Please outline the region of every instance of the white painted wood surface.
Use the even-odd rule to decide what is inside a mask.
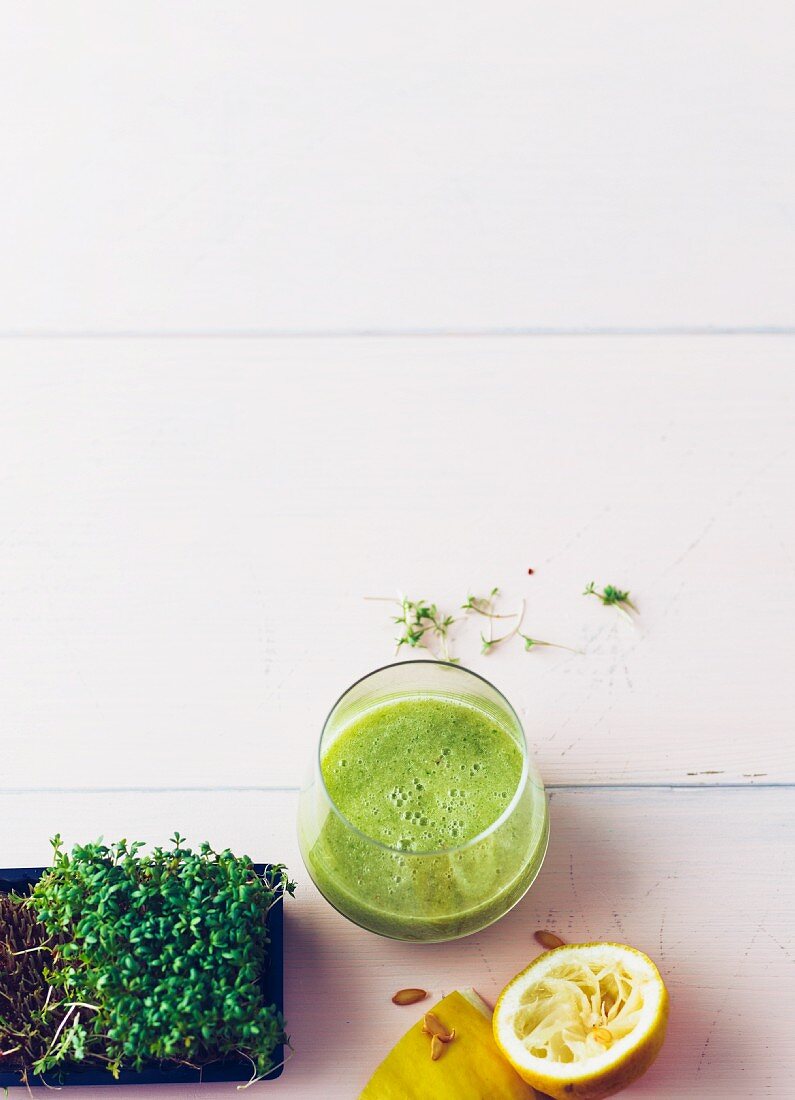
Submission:
[[[507,649],[482,658],[475,626],[461,630],[457,650],[465,662],[495,681],[520,710],[543,775],[551,783],[792,782],[795,778],[795,682],[791,674],[791,639],[795,610],[795,518],[792,507],[795,374],[793,338],[635,338],[276,341],[14,341],[0,343],[0,694],[3,728],[2,788],[299,785],[327,710],[348,683],[394,656],[389,608],[361,598],[405,591],[456,608],[468,592],[501,585],[511,606],[526,596],[529,633],[580,648],[583,654]],[[581,591],[588,580],[629,587],[642,612],[634,629]]]
[[[516,909],[491,929],[456,943],[432,946],[402,945],[362,932],[332,910],[315,891],[300,863],[294,829],[296,794],[285,792],[4,795],[4,819],[14,825],[0,832],[0,863],[47,861],[47,836],[59,828],[70,842],[100,833],[165,839],[176,826],[194,841],[206,838],[244,850],[256,858],[287,859],[300,881],[296,898],[286,906],[286,1011],[296,1053],[278,1082],[260,1087],[263,1094],[303,1100],[320,1095],[334,1100],[352,1100],[388,1048],[419,1015],[420,1007],[398,1010],[389,1001],[396,988],[419,983],[437,995],[471,984],[492,1000],[507,980],[539,952],[531,936],[538,927],[556,929],[568,940],[602,938],[635,944],[657,960],[672,997],[669,1034],[660,1059],[648,1075],[622,1096],[664,1100],[740,1100],[751,1096],[790,1099],[793,1069],[792,917],[795,883],[795,806],[790,789],[613,790],[580,788],[554,791],[551,802],[552,840],[547,860],[535,885]],[[211,1099],[234,1095],[232,1086],[162,1089],[163,1096]],[[117,1089],[95,1089],[94,1100],[113,1100]]]
[[[2,5],[0,95],[4,104],[0,232],[0,331],[481,329],[487,327],[794,326],[795,230],[792,201],[795,9],[787,0],[667,0],[542,3],[511,0],[473,4],[404,2],[388,10],[364,0],[242,4],[43,0]]]

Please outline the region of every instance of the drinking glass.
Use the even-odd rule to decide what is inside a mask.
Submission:
[[[543,783],[529,757],[521,720],[503,695],[484,678],[457,665],[431,660],[399,662],[376,670],[354,683],[335,703],[324,724],[317,752],[299,799],[298,830],[300,850],[310,876],[329,903],[355,924],[386,937],[410,941],[438,942],[466,936],[495,922],[518,902],[532,884],[544,860],[549,834],[548,809]],[[331,744],[366,712],[390,703],[426,697],[460,703],[479,710],[509,735],[520,750],[523,765],[519,782],[505,810],[478,835],[438,850],[415,852],[379,842],[348,820],[331,798],[323,778],[322,761]],[[467,778],[456,780],[466,790]]]

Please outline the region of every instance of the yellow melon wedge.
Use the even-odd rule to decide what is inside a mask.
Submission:
[[[449,1030],[455,1029],[455,1040],[446,1044],[438,1061],[431,1060],[431,1038],[423,1032],[422,1014],[379,1066],[361,1094],[359,1100],[530,1100],[536,1095],[511,1067],[499,1051],[493,1036],[491,1011],[473,989],[452,992],[430,1009]],[[430,1010],[423,1005],[423,1013]]]

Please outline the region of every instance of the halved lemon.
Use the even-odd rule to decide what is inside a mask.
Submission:
[[[558,1100],[601,1100],[623,1089],[650,1068],[664,1041],[668,1014],[668,993],[656,966],[645,954],[628,946],[608,943],[568,944],[542,954],[508,984],[499,997],[493,1016],[494,1035],[499,1048],[520,1076],[534,1088]]]

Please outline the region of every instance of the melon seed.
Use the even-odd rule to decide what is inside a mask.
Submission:
[[[565,941],[555,934],[546,930],[539,930],[534,933],[534,937],[539,944],[549,950],[555,949],[564,945]]]
[[[428,1011],[423,1018],[423,1031],[427,1034],[437,1037],[444,1043],[450,1042],[454,1037],[456,1031],[450,1031],[445,1027],[434,1013]]]
[[[426,998],[428,995],[427,991],[419,988],[405,988],[396,992],[391,999],[394,1004],[402,1006],[414,1004]]]

